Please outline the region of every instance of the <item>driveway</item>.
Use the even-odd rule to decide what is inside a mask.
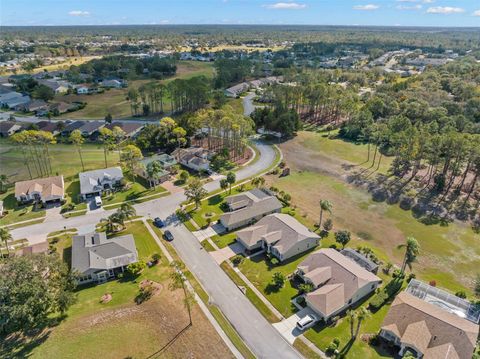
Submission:
[[[300,330],[295,326],[297,322],[308,314],[315,314],[310,308],[307,307],[280,322],[272,324],[275,329],[292,345],[296,338],[304,332]]]
[[[212,227],[207,227],[206,229],[200,230],[191,233],[200,241],[198,242],[201,242],[206,239],[210,238],[216,235],[217,234],[215,231]]]
[[[244,252],[245,248],[241,243],[237,242],[236,242],[216,251],[210,252],[211,255],[218,264],[220,264],[224,261],[236,255]]]
[[[254,112],[255,108],[255,107],[253,104],[253,99],[255,98],[255,94],[253,93],[248,93],[242,100],[243,105],[244,109],[244,115],[247,116]]]

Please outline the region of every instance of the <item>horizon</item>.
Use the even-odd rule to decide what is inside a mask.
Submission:
[[[187,0],[168,1],[164,0],[139,0],[133,3],[127,0],[85,0],[80,3],[73,3],[60,0],[3,0],[0,26],[87,26],[154,25],[234,25],[348,26],[417,27],[447,27],[451,28],[464,27],[480,27],[480,3],[476,0],[346,0],[342,1],[318,0],[206,0],[199,1]]]

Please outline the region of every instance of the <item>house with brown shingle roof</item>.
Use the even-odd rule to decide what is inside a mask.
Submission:
[[[416,280],[412,280],[406,291],[400,293],[395,299],[390,308],[379,333],[380,337],[396,346],[401,357],[408,352],[412,353],[416,358],[433,359],[471,359],[474,351],[479,332],[478,319],[479,313],[475,314],[468,302]]]
[[[381,283],[381,279],[374,274],[361,267],[353,260],[334,249],[330,248],[324,248],[313,253],[298,265],[296,273],[305,283],[312,284],[315,289],[311,292],[306,294],[305,298],[308,307],[315,311],[320,317],[326,321],[350,307],[372,293]]]
[[[15,198],[22,203],[35,201],[45,203],[62,201],[64,198],[64,181],[63,176],[52,176],[54,177],[42,178],[17,182],[15,184]]]
[[[275,213],[264,217],[254,225],[237,232],[237,240],[247,249],[251,250],[259,248],[264,248],[269,253],[276,257],[279,261],[283,261],[294,256],[316,247],[319,243],[320,237],[311,231],[291,216],[287,214]]]

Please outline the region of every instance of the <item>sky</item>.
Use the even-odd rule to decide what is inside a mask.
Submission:
[[[0,0],[0,24],[4,26],[61,25],[110,25],[133,24],[297,24],[322,25],[372,25],[395,26],[471,26],[480,27],[480,0],[278,0],[103,0]]]

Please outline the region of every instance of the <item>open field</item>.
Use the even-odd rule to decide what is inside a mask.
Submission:
[[[1,173],[6,174],[9,178],[9,182],[13,183],[20,180],[25,180],[30,178],[26,167],[23,163],[23,157],[20,148],[9,140],[1,138],[0,141],[0,155]],[[72,176],[76,176],[82,169],[79,155],[74,146],[67,144],[57,144],[49,146],[53,173],[63,174],[65,178]],[[103,149],[100,145],[85,143],[82,147],[82,155],[85,166],[85,170],[91,170],[105,167]],[[107,162],[108,166],[118,165],[119,158],[117,151],[112,151],[107,156]],[[34,171],[33,175],[36,177]]]
[[[480,248],[477,244],[480,239],[480,235],[474,233],[472,229],[461,224],[453,223],[447,226],[433,225],[426,225],[416,220],[409,211],[404,211],[397,206],[374,202],[368,192],[346,183],[345,168],[358,165],[367,159],[367,146],[350,143],[338,139],[330,140],[317,133],[300,132],[296,138],[280,145],[287,164],[292,170],[291,175],[286,177],[267,176],[268,183],[291,194],[293,206],[312,223],[318,221],[319,211],[318,203],[320,199],[329,199],[333,204],[333,214],[334,230],[347,229],[351,231],[354,238],[351,245],[367,245],[373,249],[383,261],[388,260],[398,265],[402,262],[403,251],[396,248],[404,242],[407,235],[416,237],[422,247],[418,262],[412,268],[419,278],[427,281],[436,280],[437,286],[446,288],[454,292],[460,289],[465,289],[471,293],[473,280],[478,272],[478,264],[480,260]],[[385,173],[390,159],[384,158],[380,171]]]
[[[70,308],[65,319],[56,326],[45,330],[28,345],[2,348],[2,355],[8,351],[8,357],[57,358],[123,358],[127,357],[138,358],[154,357],[171,358],[184,358],[193,356],[215,358],[231,358],[231,354],[196,304],[193,308],[193,326],[188,327],[188,315],[183,303],[183,291],[179,290],[171,291],[168,286],[171,269],[163,258],[158,265],[147,269],[135,280],[118,280],[95,286],[86,287],[78,291],[78,302]],[[130,233],[134,235],[140,258],[147,261],[154,252],[161,252],[156,243],[146,230],[142,222],[132,222],[122,234]],[[149,300],[139,305],[134,303],[140,281],[148,278],[160,284],[160,291]],[[106,293],[112,294],[112,300],[105,304],[100,303],[100,297]]]
[[[58,118],[69,119],[103,119],[109,112],[114,119],[132,117],[130,105],[127,99],[128,88],[110,89],[101,94],[79,95],[74,94],[57,96],[55,100],[67,102],[86,102],[87,106],[83,109],[74,112],[63,114]],[[159,81],[165,84],[175,79],[187,79],[196,76],[205,76],[209,78],[213,78],[213,67],[212,63],[208,63],[191,61],[182,61],[177,64],[177,74],[173,77]],[[129,87],[137,87],[149,82],[156,81],[155,80],[134,80],[129,82]],[[169,112],[171,108],[170,102],[168,96],[164,97],[164,111]]]
[[[32,73],[38,73],[46,71],[55,71],[69,68],[73,65],[77,66],[97,58],[99,58],[102,56],[85,56],[80,57],[70,57],[66,58],[66,61],[54,64],[42,66],[34,69]],[[18,74],[23,74],[28,73],[24,70],[20,68],[15,72]],[[8,73],[8,71],[0,71],[0,74],[4,74]]]

